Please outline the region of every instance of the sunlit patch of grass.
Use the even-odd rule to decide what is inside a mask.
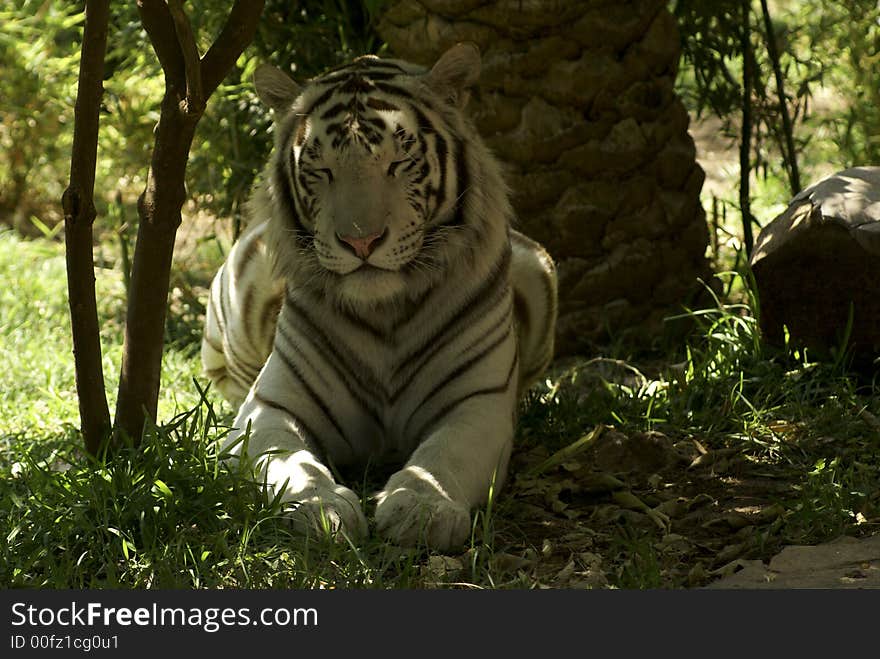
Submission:
[[[39,240],[25,241],[9,230],[0,234],[0,338],[0,359],[5,366],[0,372],[0,435],[25,431],[32,434],[53,433],[64,430],[68,424],[79,425],[67,293],[64,249],[61,243]],[[125,293],[120,271],[99,267],[95,272],[103,354],[104,377],[111,409],[115,401],[115,391],[121,362]],[[163,384],[159,406],[159,419],[169,419],[182,410],[192,407],[199,398],[191,384],[192,378],[200,375],[200,366],[192,342],[170,341],[163,359]]]

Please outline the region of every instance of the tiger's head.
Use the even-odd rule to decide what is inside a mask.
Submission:
[[[320,286],[348,304],[376,304],[399,298],[427,285],[465,251],[479,245],[479,236],[486,230],[467,219],[481,200],[470,193],[477,179],[495,185],[506,209],[506,194],[495,164],[461,111],[469,89],[477,80],[480,69],[479,50],[471,44],[460,44],[447,51],[429,71],[403,61],[366,56],[321,75],[302,87],[276,68],[264,64],[253,75],[258,96],[275,111],[276,147],[267,172],[268,192],[274,213],[276,252],[283,272],[299,284]]]

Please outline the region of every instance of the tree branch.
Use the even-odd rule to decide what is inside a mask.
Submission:
[[[187,113],[192,113],[200,115],[204,112],[206,101],[203,95],[201,67],[196,40],[189,21],[183,9],[182,0],[168,0],[168,6],[173,20],[175,31],[183,60],[186,84],[185,101],[182,110]]]
[[[103,77],[109,15],[109,0],[86,0],[85,17],[76,101],[69,185],[61,199],[64,214],[67,274],[77,391],[82,432],[87,450],[95,455],[109,436],[110,420],[105,390],[96,302],[93,251],[93,225],[96,214],[94,192],[100,105],[103,92]]]
[[[217,88],[248,44],[252,41],[264,6],[264,0],[236,0],[221,32],[202,59],[202,79],[204,92],[208,97]]]
[[[180,0],[138,0],[143,23],[165,72],[166,84],[146,186],[138,205],[140,220],[134,254],[114,430],[139,444],[146,417],[156,418],[170,273],[176,231],[181,221],[181,209],[186,195],[184,181],[189,152],[198,122],[205,108],[205,103],[254,36],[264,0],[236,1],[222,31],[203,59],[199,60],[194,36]]]
[[[775,79],[784,134],[785,146],[784,151],[787,151],[788,170],[791,192],[792,196],[796,195],[801,189],[799,172],[793,134],[793,127],[789,112],[787,101],[784,89],[784,77],[781,69],[779,55],[767,0],[760,0],[766,33],[767,47]]]
[[[164,0],[138,0],[137,5],[142,24],[152,44],[164,73],[166,85],[176,88],[183,92],[186,87],[185,65],[178,40],[175,24],[168,6]]]

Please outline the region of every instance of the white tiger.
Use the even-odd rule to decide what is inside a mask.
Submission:
[[[556,307],[556,277],[553,262],[539,244],[510,229],[512,211],[498,165],[462,112],[468,89],[479,78],[480,56],[475,46],[460,43],[445,53],[429,71],[403,61],[367,56],[315,78],[301,89],[279,70],[264,65],[254,74],[257,93],[275,112],[275,148],[249,206],[250,228],[231,251],[211,286],[202,350],[204,369],[225,397],[241,407],[225,445],[238,455],[248,429],[247,451],[260,478],[284,501],[297,505],[293,516],[310,529],[329,526],[354,538],[369,530],[358,495],[335,481],[329,466],[386,462],[400,467],[376,496],[375,523],[378,531],[394,543],[448,549],[462,545],[470,535],[470,511],[504,482],[513,438],[518,395],[539,377],[552,358]]]

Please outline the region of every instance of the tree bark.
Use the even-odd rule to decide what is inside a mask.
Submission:
[[[138,8],[144,25],[164,72],[166,84],[147,183],[138,203],[140,222],[133,259],[118,399],[114,429],[138,445],[146,418],[156,418],[164,341],[164,331],[171,264],[176,233],[181,221],[181,209],[185,199],[185,171],[196,126],[204,111],[206,102],[254,35],[264,4],[263,0],[236,0],[220,35],[200,60],[194,37],[180,0],[138,0]]]
[[[65,231],[67,276],[77,391],[82,432],[86,449],[96,455],[110,434],[110,417],[105,391],[95,289],[93,250],[93,226],[96,215],[94,192],[100,105],[103,92],[103,77],[109,16],[109,0],[86,0],[85,17],[75,110],[74,132],[69,185],[62,195]]]
[[[747,260],[751,256],[754,242],[752,228],[752,215],[750,209],[751,137],[752,125],[752,88],[753,78],[750,35],[750,6],[751,0],[742,0],[741,6],[742,18],[742,25],[740,38],[743,57],[742,88],[742,118],[740,152],[740,183],[739,196],[743,228],[744,246]]]

